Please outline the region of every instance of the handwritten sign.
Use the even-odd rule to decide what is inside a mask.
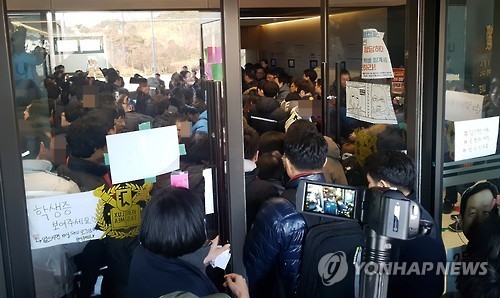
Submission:
[[[455,161],[468,159],[490,155],[495,153],[496,151],[499,127],[499,116],[475,120],[459,121],[455,122]]]
[[[386,46],[383,40],[384,33],[379,32],[375,29],[363,29],[363,40],[362,63],[361,75],[362,79],[369,79],[390,78],[394,78],[390,57]]]
[[[346,88],[346,116],[367,122],[382,124],[398,124],[392,103],[390,92],[390,86],[388,85],[375,84],[360,82],[348,81]]]
[[[112,135],[108,135],[106,138],[110,164],[111,176],[113,184],[127,182],[160,175],[179,169],[179,148],[177,130],[176,124],[172,126],[143,130]]]
[[[460,121],[478,119],[482,118],[482,109],[484,96],[482,95],[461,92],[453,91],[446,91],[445,100],[445,119],[451,121]]]
[[[78,193],[48,197],[34,198],[27,199],[28,218],[31,243],[31,248],[35,249],[49,247],[62,244],[81,242],[100,238],[103,235],[102,231],[95,230],[96,222],[96,210],[98,198],[94,196],[92,192]]]

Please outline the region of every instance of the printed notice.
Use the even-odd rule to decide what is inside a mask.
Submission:
[[[96,210],[98,202],[98,198],[94,196],[92,191],[87,192],[47,197],[35,198],[27,199],[27,203],[29,227],[29,231],[32,249],[43,248],[63,244],[86,241],[100,238],[104,232],[95,229],[96,225]]]
[[[474,120],[460,121],[455,122],[455,161],[456,161],[486,156],[496,153],[497,145],[499,122],[499,116],[487,118]]]
[[[478,119],[482,118],[482,109],[484,96],[482,95],[461,92],[451,91],[446,91],[445,112],[445,119],[449,121],[460,121]]]
[[[160,175],[179,169],[179,148],[177,130],[176,125],[166,127],[150,129],[106,136],[110,164],[111,176],[113,184],[127,182]]]
[[[379,32],[375,29],[363,29],[363,40],[362,63],[361,75],[362,79],[369,79],[392,78],[394,77],[391,60],[386,46],[383,40],[384,33]]]
[[[346,94],[346,116],[371,123],[384,124],[398,124],[392,103],[390,91],[390,85],[374,84],[361,82],[347,81]]]

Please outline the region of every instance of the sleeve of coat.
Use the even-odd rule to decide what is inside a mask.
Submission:
[[[259,211],[250,230],[247,234],[244,250],[244,263],[248,278],[248,284],[251,297],[266,297],[271,292],[275,285],[273,281],[276,281],[276,265],[278,260],[279,246],[279,240],[276,235],[274,226],[275,222],[268,220],[274,216],[275,212],[274,208],[269,206],[269,202],[265,202]]]
[[[302,251],[306,225],[302,215],[295,211],[295,212],[287,216],[286,220],[283,220],[279,228],[280,232],[283,236],[278,238],[282,240],[280,244],[279,263],[278,262],[280,276],[284,284],[285,293],[287,297],[293,297],[297,291],[302,257]]]

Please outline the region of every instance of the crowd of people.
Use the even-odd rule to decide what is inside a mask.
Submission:
[[[414,200],[415,171],[413,161],[403,153],[381,145],[359,165],[357,177],[350,177],[341,157],[360,135],[353,135],[357,127],[366,125],[345,116],[345,82],[351,78],[347,69],[341,72],[341,93],[330,102],[331,114],[339,107],[342,132],[340,144],[320,132],[324,131],[315,115],[304,115],[300,102],[321,99],[321,81],[313,69],[306,69],[301,77],[291,78],[281,68],[268,66],[266,59],[256,64],[248,64],[242,71],[244,130],[244,160],[247,232],[243,255],[248,280],[235,273],[225,274],[221,280],[212,274],[208,264],[220,254],[229,249],[228,245],[218,246],[217,220],[205,215],[204,206],[205,183],[202,172],[211,166],[207,103],[202,88],[202,80],[186,69],[174,74],[167,86],[159,74],[149,80],[138,75],[131,79],[138,86],[136,90],[127,90],[118,69],[103,69],[104,81],[93,78],[81,70],[69,76],[62,65],[56,67],[55,72],[44,80],[46,98],[37,95],[28,102],[18,102],[24,116],[20,121],[21,147],[26,159],[50,160],[58,176],[66,177],[55,185],[68,191],[67,178],[82,192],[112,187],[109,168],[104,162],[107,135],[138,130],[139,124],[150,121],[152,127],[177,126],[179,142],[186,145],[186,155],[181,157],[181,170],[188,171],[189,189],[170,187],[170,174],[159,176],[151,189],[144,180],[131,182],[150,192],[150,198],[142,206],[142,222],[138,234],[118,239],[110,237],[90,241],[76,253],[66,256],[75,263],[66,274],[76,274],[76,281],[50,297],[89,297],[93,294],[98,275],[104,276],[100,292],[103,297],[156,297],[178,291],[189,292],[200,297],[218,293],[226,286],[237,297],[295,297],[300,283],[300,267],[308,261],[302,259],[302,250],[309,226],[295,204],[295,198],[300,181],[305,180],[372,187],[395,187],[408,198]],[[482,224],[489,224],[489,230],[497,230],[492,224],[498,217],[497,205],[498,191],[492,186],[490,194],[476,204],[489,203],[482,216],[469,215],[475,200],[462,197],[463,207],[462,215],[468,224],[467,237],[475,240],[475,257],[491,262],[490,274],[497,274],[498,251],[488,249],[495,239],[485,242],[475,238]],[[430,234],[413,240],[397,243],[394,248],[394,259],[404,262],[446,262],[445,252],[438,227],[434,224]],[[443,294],[444,276],[431,272],[423,276],[390,276],[389,297],[439,297]],[[486,280],[464,276],[460,281],[460,292],[469,293],[471,284],[487,284]],[[370,126],[365,130],[382,137],[391,132],[391,126]],[[189,135],[180,134],[184,123],[191,123]],[[434,222],[428,212],[420,206],[423,219]],[[490,289],[498,291],[498,283],[488,285]],[[89,106],[88,97],[95,99]]]

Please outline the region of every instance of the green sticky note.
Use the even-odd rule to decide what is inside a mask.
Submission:
[[[110,164],[109,161],[109,157],[108,153],[104,153],[103,156],[104,154],[104,161],[105,165],[109,165]]]
[[[212,79],[216,81],[222,81],[223,79],[223,68],[222,63],[216,63],[210,65],[212,74]]]
[[[155,183],[156,181],[156,176],[147,178],[143,179],[145,180],[145,182]]]
[[[182,156],[187,154],[185,146],[185,144],[179,144],[179,154]]]
[[[151,129],[151,123],[149,122],[145,122],[140,124],[139,123],[139,127],[138,125],[139,130],[146,130]]]

